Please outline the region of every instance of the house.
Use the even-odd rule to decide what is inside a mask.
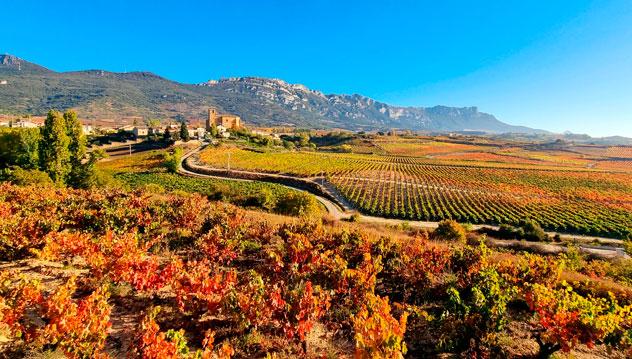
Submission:
[[[228,129],[238,129],[242,127],[241,119],[239,116],[227,114],[218,114],[215,108],[210,108],[208,111],[208,117],[206,123],[206,128],[209,132],[213,125],[218,126],[216,127],[222,126]]]
[[[88,135],[93,133],[93,127],[90,125],[82,125],[82,129],[84,134]]]
[[[161,128],[149,128],[148,130],[148,134],[151,135],[160,135],[164,133],[164,130]]]
[[[199,127],[195,129],[195,130],[197,137],[197,138],[201,139],[205,137],[206,133],[206,129],[204,128]]]
[[[41,126],[41,124],[34,123],[30,121],[24,120],[23,121],[22,119],[17,121],[12,124],[12,127],[19,128],[36,128]]]
[[[149,129],[145,127],[134,127],[132,131],[135,137],[144,137],[148,136],[149,133]]]
[[[0,85],[7,85],[8,84],[7,80],[0,80]]]

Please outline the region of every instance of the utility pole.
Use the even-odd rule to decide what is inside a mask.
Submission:
[[[129,155],[131,156],[132,155],[132,151],[131,144],[132,143],[128,144],[129,148]]]
[[[230,159],[231,153],[229,152],[227,152],[228,157],[227,162],[227,170],[230,171]]]

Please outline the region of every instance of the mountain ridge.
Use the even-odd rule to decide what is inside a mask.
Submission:
[[[180,83],[146,71],[119,73],[95,69],[64,72],[57,72],[11,55],[0,55],[0,80],[8,81],[6,85],[0,86],[0,112],[23,114],[43,114],[51,108],[74,108],[85,119],[140,116],[146,118],[156,118],[200,120],[205,118],[207,108],[211,106],[241,116],[246,123],[263,126],[289,126],[313,128],[339,128],[353,130],[406,129],[421,131],[479,131],[495,133],[547,133],[542,130],[510,125],[500,121],[492,115],[479,111],[477,107],[451,107],[447,106],[417,107],[393,106],[359,94],[326,94],[299,84],[292,84],[283,80],[249,76],[225,78],[196,84]]]

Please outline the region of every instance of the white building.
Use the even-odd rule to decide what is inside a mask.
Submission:
[[[195,129],[195,130],[197,137],[197,138],[201,139],[205,137],[206,133],[206,129],[201,127],[199,127]]]
[[[12,127],[21,128],[36,128],[41,126],[41,125],[34,123],[30,121],[22,120],[18,120],[12,124]]]
[[[7,80],[0,80],[0,85],[7,85],[8,84]]]
[[[93,127],[90,125],[82,125],[82,129],[84,134],[88,135],[93,133]]]
[[[160,135],[164,133],[164,130],[161,128],[149,128],[148,130],[148,134],[155,135]]]
[[[143,137],[148,136],[149,133],[149,129],[145,127],[134,127],[132,131],[135,137]]]

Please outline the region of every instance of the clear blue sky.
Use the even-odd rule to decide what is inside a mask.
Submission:
[[[83,69],[104,69],[114,71],[147,70],[178,81],[193,83],[230,76],[260,76],[280,78],[328,93],[359,93],[391,104],[413,106],[476,106],[506,122],[557,131],[569,130],[597,135],[632,135],[632,0],[428,1],[268,1],[264,0],[186,1],[121,1],[63,1],[2,0],[1,11],[0,52],[10,53],[59,71]]]

